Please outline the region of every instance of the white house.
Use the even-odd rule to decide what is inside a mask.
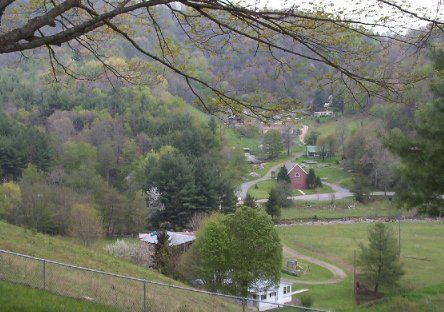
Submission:
[[[324,111],[314,112],[314,117],[334,117],[335,115],[333,111],[329,111],[328,110]]]
[[[276,308],[278,308],[280,304],[290,303],[292,300],[292,284],[293,283],[281,280],[278,286],[272,287],[267,289],[263,289],[263,287],[258,287],[250,290],[250,298],[260,301],[254,301],[252,300],[248,302],[248,307],[255,308],[259,311],[264,311]]]

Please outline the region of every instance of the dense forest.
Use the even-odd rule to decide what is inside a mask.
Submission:
[[[0,115],[0,163],[2,180],[6,182],[1,187],[7,201],[2,206],[1,215],[10,221],[53,234],[68,234],[74,230],[70,224],[73,214],[86,213],[86,218],[102,224],[106,235],[135,233],[149,226],[156,226],[168,220],[170,227],[184,227],[194,214],[216,210],[232,211],[236,202],[234,191],[234,183],[245,170],[243,155],[238,149],[227,146],[218,122],[205,116],[180,98],[159,87],[153,90],[146,86],[128,86],[116,88],[91,87],[83,83],[68,79],[58,84],[47,83],[43,67],[29,61],[14,69],[5,67],[0,72],[1,81],[0,100],[2,104]]]

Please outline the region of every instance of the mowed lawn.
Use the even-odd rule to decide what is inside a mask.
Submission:
[[[315,306],[324,308],[349,309],[354,307],[352,285],[353,253],[359,249],[359,243],[367,243],[367,231],[370,225],[366,223],[358,224],[299,225],[279,227],[278,230],[283,244],[306,254],[323,259],[346,270],[349,275],[345,281],[338,284],[328,285],[309,286],[310,292],[315,300]],[[444,283],[444,247],[444,224],[440,222],[417,222],[403,221],[401,225],[401,257],[406,273],[402,278],[400,285],[402,289],[392,289],[382,288],[381,291],[389,294],[412,290]],[[389,223],[393,228],[397,234],[397,223]]]
[[[109,306],[100,305],[92,302],[64,297],[53,294],[26,286],[2,281],[0,281],[0,310],[4,312],[29,311],[40,312],[57,312],[61,311],[80,312],[108,312],[119,311],[119,310]]]
[[[256,199],[267,199],[272,188],[277,185],[277,180],[273,179],[269,180],[262,181],[252,186],[249,190],[250,195],[251,195]],[[327,193],[332,192],[332,189],[326,185],[323,185],[323,186],[316,189],[306,189],[302,191],[306,194]],[[292,196],[298,196],[302,195],[300,192],[294,189],[293,191],[292,189]],[[256,187],[257,184],[257,189]]]
[[[353,174],[342,168],[340,164],[336,163],[337,157],[332,159],[326,158],[323,162],[322,158],[308,158],[304,156],[296,160],[301,163],[305,160],[315,161],[318,163],[312,164],[304,164],[308,168],[313,168],[317,176],[326,181],[340,186],[349,189],[353,188]]]
[[[414,215],[417,211],[411,211],[399,210],[392,201],[383,199],[373,201],[363,204],[355,201],[354,198],[348,198],[344,199],[332,201],[309,202],[294,201],[291,207],[281,209],[281,219],[291,220],[292,219],[328,219],[354,217],[392,217],[401,214],[404,216],[409,216]]]
[[[286,273],[282,272],[281,277],[286,280],[289,280],[295,283],[299,281],[325,281],[333,277],[333,274],[327,269],[318,265],[304,261],[298,260],[298,263],[306,272],[298,276],[291,275]],[[283,269],[287,269],[287,261],[290,260],[297,260],[297,259],[287,257],[283,257]]]

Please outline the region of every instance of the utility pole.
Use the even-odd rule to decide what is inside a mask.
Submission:
[[[401,254],[401,214],[399,214],[398,221],[398,242],[399,248],[398,253],[399,251],[399,258]]]
[[[354,250],[354,254],[353,267],[353,291],[356,296],[356,250]]]

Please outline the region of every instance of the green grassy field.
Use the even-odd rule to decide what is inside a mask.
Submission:
[[[313,168],[317,176],[326,181],[340,186],[349,189],[353,188],[353,174],[343,169],[340,165],[336,163],[337,158],[328,159],[327,157],[324,162],[319,158],[313,159],[318,163],[314,164],[305,164],[309,168]],[[296,161],[301,162],[305,160],[314,160],[306,157],[301,157]]]
[[[358,244],[367,242],[367,232],[369,224],[300,225],[281,227],[278,230],[283,243],[288,246],[306,254],[323,259],[348,271],[349,275],[345,281],[332,285],[322,285],[310,286],[310,292],[315,299],[315,306],[319,307],[341,309],[349,309],[355,307],[352,291],[352,271],[354,250],[358,250]],[[401,223],[401,242],[402,246],[401,257],[406,273],[402,278],[400,284],[401,288],[383,289],[381,290],[390,295],[443,283],[444,275],[439,272],[444,272],[444,249],[440,246],[444,246],[444,224],[440,222],[410,222],[406,221]],[[397,231],[397,224],[393,223],[394,230]]]
[[[77,244],[65,238],[53,237],[15,226],[0,221],[0,248],[34,256],[119,274],[172,284],[183,285],[152,270],[137,266],[126,261],[109,255],[103,249],[102,244],[95,248],[87,248]],[[119,279],[97,274],[87,274],[83,272],[47,264],[47,289],[74,297],[91,296],[98,302],[115,306],[117,302],[132,305],[141,306],[143,295],[142,283]],[[192,307],[191,311],[206,311],[210,310],[221,311],[238,311],[239,307],[229,302],[204,295],[182,291],[160,286],[150,285],[147,294],[149,305],[155,310],[175,311],[185,306]],[[1,266],[0,271],[8,281],[25,282],[37,287],[41,285],[41,263],[6,255],[0,255]]]
[[[107,312],[120,311],[111,307],[85,301],[60,296],[36,289],[26,286],[0,281],[0,310],[6,312],[26,311],[43,312],[57,312],[61,311],[80,312]]]
[[[333,202],[328,201],[312,202],[314,201],[308,202],[294,201],[291,207],[281,209],[281,219],[329,219],[353,217],[373,217],[398,216],[401,212],[403,216],[413,216],[417,211],[400,211],[390,200],[376,200],[364,204],[357,202],[352,198],[345,198],[347,199],[336,200]]]
[[[262,140],[259,134],[257,134],[257,136],[250,138],[241,135],[240,133],[233,129],[226,127],[224,132],[224,136],[230,145],[236,146],[240,148],[249,148],[251,152],[257,152],[258,150],[258,145],[260,145]]]
[[[359,127],[361,123],[365,123],[370,122],[371,118],[367,115],[366,116],[356,115],[352,115],[348,116],[340,117],[329,119],[327,118],[323,119],[319,119],[318,123],[315,118],[308,119],[304,122],[308,125],[310,129],[316,129],[320,133],[322,137],[325,137],[332,134],[335,134],[337,125],[338,125],[339,121],[343,120],[348,128],[348,132],[352,132]]]

